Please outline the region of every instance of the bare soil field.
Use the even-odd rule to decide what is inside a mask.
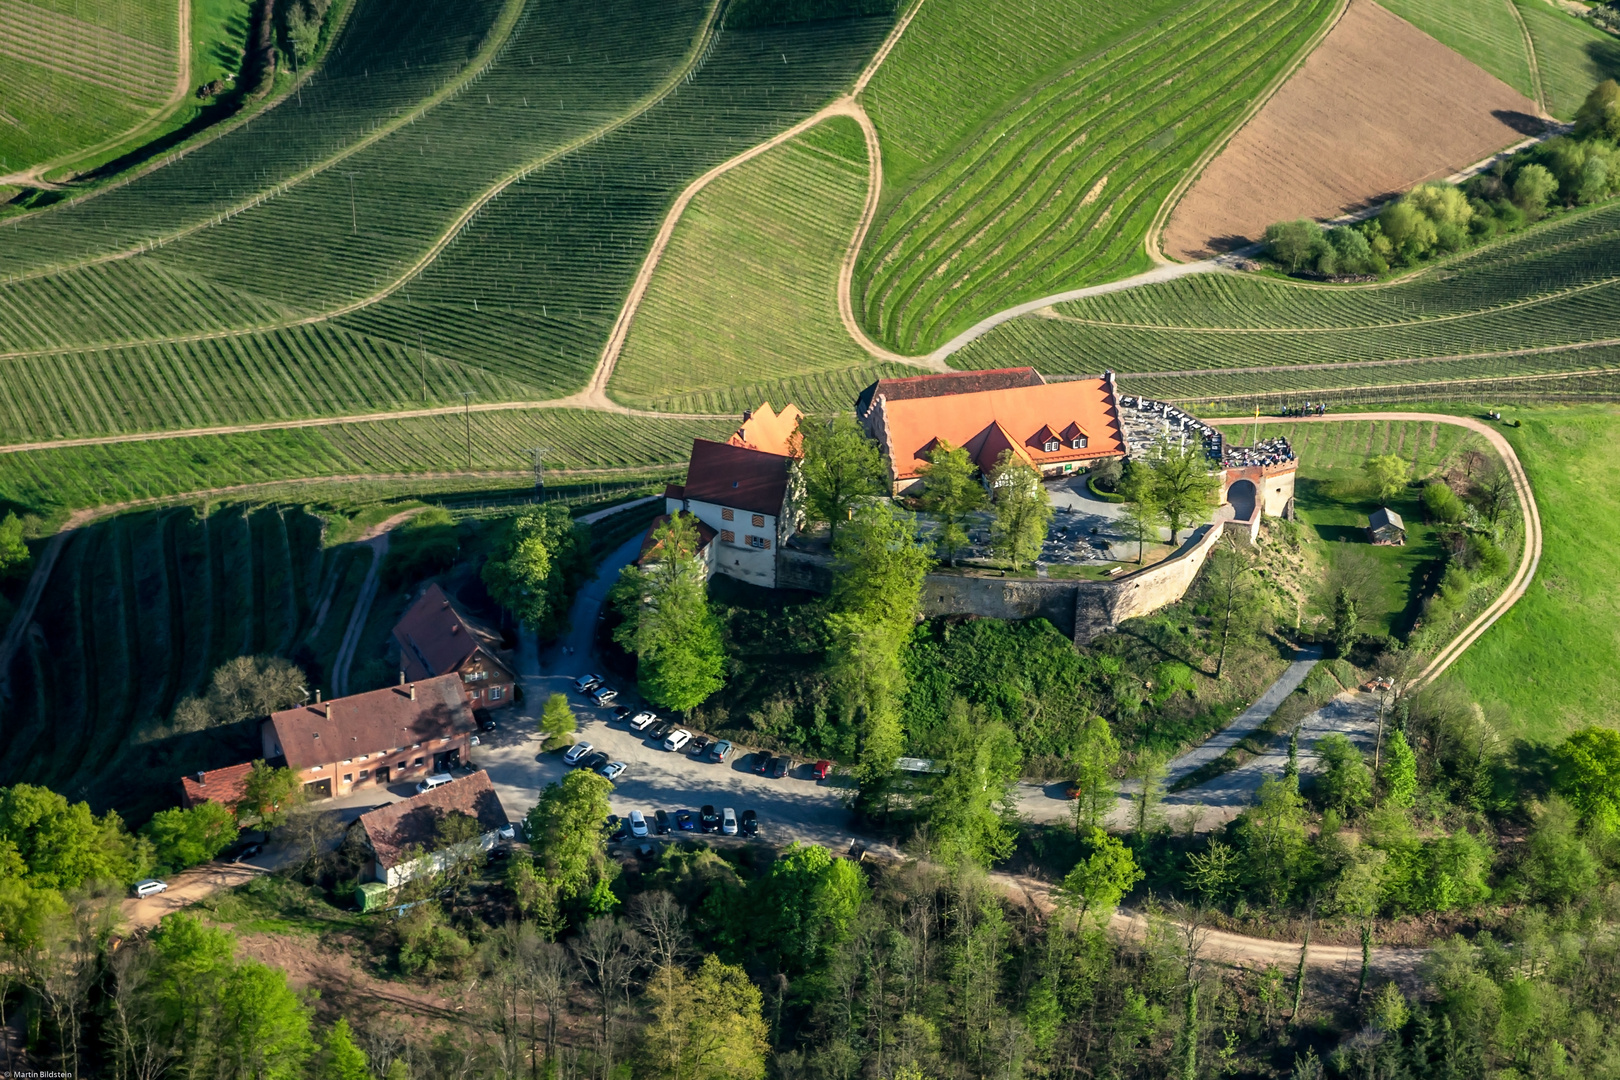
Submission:
[[[1300,69],[1209,165],[1173,212],[1164,232],[1164,252],[1178,259],[1201,259],[1257,241],[1269,223],[1298,217],[1331,218],[1369,206],[1422,181],[1445,177],[1541,130],[1536,104],[1455,52],[1369,0],[1353,0],[1342,19]]]

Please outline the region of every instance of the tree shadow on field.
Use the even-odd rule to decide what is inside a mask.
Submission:
[[[1517,133],[1527,137],[1539,136],[1545,132],[1549,125],[1539,117],[1513,110],[1497,109],[1492,111],[1493,117]]]
[[[1594,82],[1620,77],[1620,42],[1610,38],[1589,42],[1585,47],[1588,58],[1594,70]]]

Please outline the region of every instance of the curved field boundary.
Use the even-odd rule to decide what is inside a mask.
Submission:
[[[1504,0],[1520,30],[1522,36],[1537,104],[1543,118],[1550,118],[1544,86],[1540,75],[1538,63],[1533,41],[1527,25],[1513,0]]]
[[[1576,343],[1469,354],[1404,358],[1258,366],[1209,368],[1175,371],[1117,371],[1118,378],[1191,378],[1246,374],[1267,374],[1319,370],[1359,369],[1431,363],[1443,363],[1499,359],[1524,356],[1553,354],[1620,345],[1620,338],[1609,338]],[[1614,369],[1592,369],[1580,372],[1554,373],[1558,376],[1595,373]],[[1538,378],[1542,375],[1527,375],[1523,378]],[[1330,392],[1334,388],[1324,387],[1321,392]]]
[[[1158,264],[1175,264],[1162,252],[1162,231],[1171,213],[1190,187],[1214,159],[1280,90],[1342,19],[1349,6],[1349,0],[1338,0],[1337,9],[1318,32],[1309,39],[1292,60],[1255,99],[1224,136],[1215,141],[1198,157],[1161,204],[1150,224],[1144,239],[1144,245],[1148,255]]]
[[[496,60],[518,22],[526,0],[508,0],[479,51],[459,73],[436,92],[376,127],[373,131],[314,164],[210,217],[128,248],[72,262],[56,264],[8,277],[9,281],[23,281],[52,276],[61,272],[130,258],[220,224],[324,172],[411,123],[461,91]],[[319,67],[311,67],[269,108],[281,103]],[[166,156],[152,168],[161,167],[212,139],[203,140],[181,152]],[[712,29],[714,11],[712,6],[700,35]],[[91,198],[119,185],[108,185],[82,197]],[[240,123],[263,114],[264,109],[240,117]],[[236,125],[222,126],[212,138],[228,133]],[[46,210],[72,205],[80,200],[67,200]],[[120,181],[125,184],[148,170],[142,170]],[[354,8],[352,4],[345,7],[345,15]]]
[[[1528,477],[1512,446],[1497,429],[1478,420],[1444,414],[1384,411],[1351,413],[1312,417],[1288,418],[1286,422],[1319,423],[1366,420],[1378,421],[1417,420],[1460,426],[1483,436],[1502,459],[1508,470],[1523,516],[1525,542],[1517,570],[1505,590],[1437,654],[1411,684],[1415,689],[1433,681],[1448,668],[1527,591],[1542,554],[1542,532],[1538,509]],[[1210,424],[1243,424],[1252,422],[1247,418],[1209,419]]]

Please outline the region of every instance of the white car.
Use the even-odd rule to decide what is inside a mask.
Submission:
[[[672,752],[680,750],[690,742],[692,737],[690,732],[684,729],[676,729],[663,741],[663,749]]]
[[[652,711],[642,711],[633,716],[629,722],[629,727],[635,731],[643,731],[656,722],[658,718]]]
[[[739,830],[737,816],[732,808],[727,807],[722,810],[721,832],[725,835],[737,835]]]
[[[629,816],[629,826],[632,837],[639,838],[646,838],[649,833],[648,825],[642,810],[633,810]]]
[[[134,886],[134,895],[139,898],[146,898],[166,891],[168,887],[167,883],[156,879],[147,879],[139,882]]]
[[[563,756],[565,763],[571,766],[578,764],[594,750],[594,745],[586,740],[573,745]]]
[[[611,761],[599,768],[598,772],[605,778],[611,781],[615,780],[626,771],[628,767],[626,762],[620,761]]]

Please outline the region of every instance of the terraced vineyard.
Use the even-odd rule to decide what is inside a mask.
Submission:
[[[649,420],[619,414],[556,409],[515,409],[409,419],[0,454],[0,503],[53,518],[70,509],[241,485],[330,476],[424,477],[454,473],[493,473],[510,480],[530,475],[529,447],[550,447],[545,467],[558,470],[624,469],[685,462],[693,437],[724,437],[736,421]],[[470,465],[466,446],[470,427],[472,450]]]
[[[963,140],[892,196],[861,256],[856,305],[873,337],[908,354],[926,351],[993,311],[1042,294],[1117,277],[1148,263],[1142,242],[1163,200],[1199,154],[1230,127],[1262,89],[1298,55],[1336,7],[1332,0],[1247,2],[1236,0],[1195,0],[1178,6],[1132,5],[1128,24],[1102,20],[1094,40],[1075,50],[1080,55],[1028,88]],[[872,84],[873,113],[885,141],[906,144],[905,125],[884,126],[881,87],[888,66]],[[981,52],[1001,46],[993,37],[975,46]],[[1021,13],[1003,8],[1002,15],[1017,20]]]
[[[429,355],[427,401],[454,402],[461,384],[508,399],[547,398],[576,388],[589,370],[666,205],[694,174],[805,116],[851,78],[890,23],[881,18],[722,34],[707,46],[700,34],[707,10],[699,0],[656,10],[626,3],[556,18],[549,0],[536,0],[497,59],[473,86],[404,127],[266,202],[140,257],[12,282],[0,292],[2,363],[28,365],[28,378],[7,382],[16,434],[146,430],[201,416],[249,420],[385,409],[422,401],[421,352]],[[435,251],[438,257],[399,291],[330,323],[309,327],[407,273]],[[79,370],[75,393],[106,406],[68,412],[50,404],[60,372]],[[242,251],[280,251],[296,237],[297,259],[243,260]],[[224,327],[230,324],[267,329],[248,336]],[[269,356],[270,363],[236,361],[240,355]],[[73,355],[72,341],[99,346]],[[465,209],[498,190],[474,215]],[[178,387],[185,404],[166,404]]]
[[[641,304],[615,368],[609,390],[616,399],[635,406],[697,391],[719,391],[774,375],[786,377],[870,364],[870,358],[851,338],[839,320],[836,291],[839,268],[864,206],[868,183],[865,142],[859,126],[849,118],[835,118],[721,176],[702,191],[683,214]]]
[[[127,130],[168,99],[174,89],[178,70],[177,12],[175,0],[136,0],[80,5],[47,0],[0,0],[0,113],[0,174],[12,172]]]
[[[1249,275],[1205,274],[1060,305],[1054,311],[1009,322],[951,357],[962,368],[1028,363],[1053,373],[1094,372],[1111,366],[1129,387],[1148,395],[1188,398],[1515,377],[1620,368],[1620,206],[1609,206],[1562,219],[1402,281],[1374,287],[1315,286]]]
[[[1537,96],[1523,37],[1510,0],[1381,0],[1381,5],[1534,101]]]
[[[1620,41],[1613,37],[1541,0],[1512,0],[1527,27],[1535,49],[1537,65],[1549,113],[1562,119],[1571,119],[1595,83],[1620,74]]]

